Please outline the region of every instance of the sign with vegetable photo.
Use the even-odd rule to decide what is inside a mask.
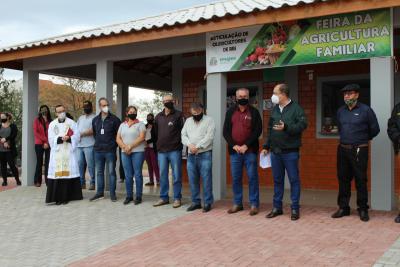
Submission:
[[[392,18],[390,9],[381,9],[347,14],[270,24],[246,27],[219,32],[207,33],[207,73],[234,71],[295,65],[363,59],[374,57],[392,56]]]

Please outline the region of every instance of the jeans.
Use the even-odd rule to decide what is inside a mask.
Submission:
[[[230,154],[231,173],[233,180],[233,185],[232,183],[234,198],[234,205],[242,205],[243,191],[242,179],[243,173],[243,168],[245,167],[247,174],[248,178],[249,190],[249,199],[250,205],[255,207],[259,207],[259,179],[257,170],[258,166],[257,159],[257,153],[248,152],[250,153],[240,154],[238,153]]]
[[[133,198],[133,176],[135,176],[136,192],[136,198],[142,198],[143,181],[142,170],[144,159],[144,152],[134,152],[128,155],[122,151],[121,155],[121,159],[125,174],[125,184],[126,188],[127,198]]]
[[[41,144],[35,144],[35,150],[37,162],[36,165],[34,180],[34,183],[42,183],[42,175],[43,159],[43,155],[45,159],[45,181],[47,185],[47,181],[48,173],[50,154],[50,148],[49,148],[45,150]]]
[[[147,163],[150,181],[150,182],[154,183],[154,175],[156,178],[156,180],[159,184],[160,178],[160,174],[157,159],[157,155],[154,149],[155,148],[147,147],[145,149],[145,159]]]
[[[86,178],[85,180],[86,167],[88,168],[89,174],[91,178],[90,183],[91,185],[95,185],[95,168],[94,155],[93,146],[89,146],[91,147],[78,147],[77,149],[78,159],[78,163],[80,175],[81,183],[82,185],[85,184]]]
[[[191,199],[193,204],[201,204],[200,191],[200,177],[202,178],[203,192],[204,205],[213,204],[212,182],[212,151],[207,151],[196,155],[194,154],[189,154],[187,162],[187,169],[189,178],[191,193],[192,194]]]
[[[174,200],[180,200],[182,197],[181,193],[182,187],[182,161],[181,150],[174,150],[176,151],[162,152],[158,152],[158,160],[160,171],[160,198],[166,201],[170,200],[169,199],[169,164],[171,164],[173,179],[173,188]]]
[[[111,197],[115,197],[116,183],[116,173],[115,169],[116,165],[116,153],[114,152],[99,152],[95,151],[95,166],[96,170],[97,190],[97,194],[104,194],[104,175],[105,165],[107,164],[109,179],[110,193]]]
[[[273,206],[278,209],[282,209],[282,201],[284,193],[285,170],[287,172],[290,184],[291,190],[291,203],[292,201],[291,210],[299,210],[300,192],[301,187],[300,183],[298,163],[299,159],[299,152],[281,153],[277,154],[272,152],[271,157],[272,172],[274,181],[274,187]]]

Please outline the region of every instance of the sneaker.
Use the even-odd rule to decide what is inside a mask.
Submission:
[[[81,188],[84,189],[86,189],[86,183],[82,184]]]
[[[95,190],[95,185],[94,184],[90,184],[89,189],[87,190],[92,190],[90,191]]]
[[[173,207],[174,208],[179,208],[182,204],[181,205],[181,200],[174,200]]]
[[[170,201],[161,199],[159,200],[155,203],[154,202],[153,207],[156,207],[164,205],[169,204],[169,202]]]
[[[116,202],[117,200],[116,196],[111,196],[110,198],[112,202]]]
[[[98,194],[94,195],[91,199],[90,197],[89,201],[95,201],[101,199],[105,198],[104,197],[104,194]]]

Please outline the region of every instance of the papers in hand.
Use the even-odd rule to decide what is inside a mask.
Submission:
[[[260,167],[264,169],[272,167],[271,166],[271,158],[270,153],[265,154],[265,155],[262,153],[260,153]]]

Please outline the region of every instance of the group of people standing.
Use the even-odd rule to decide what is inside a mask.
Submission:
[[[192,103],[190,107],[191,117],[185,120],[183,113],[175,108],[172,95],[164,95],[163,100],[164,109],[155,116],[148,114],[146,125],[137,119],[138,109],[133,106],[127,107],[123,122],[109,111],[109,101],[102,97],[98,102],[99,113],[95,116],[91,101],[84,101],[84,113],[76,123],[71,119],[67,118],[64,105],[58,105],[55,109],[56,119],[52,120],[48,106],[40,106],[39,114],[34,123],[35,145],[37,164],[35,175],[35,186],[41,186],[43,158],[45,163],[45,179],[47,186],[46,203],[66,204],[71,200],[82,199],[82,188],[86,187],[85,174],[87,167],[90,177],[89,190],[96,190],[96,194],[89,201],[93,201],[104,198],[104,182],[105,170],[108,170],[111,201],[116,202],[116,170],[117,148],[120,149],[121,162],[123,167],[126,190],[125,204],[132,202],[137,205],[142,202],[143,177],[142,169],[145,159],[148,165],[150,180],[146,185],[160,184],[160,199],[152,206],[156,207],[169,204],[169,169],[172,169],[173,199],[173,208],[182,206],[182,150],[184,146],[188,149],[187,168],[191,193],[191,204],[186,210],[191,211],[202,208],[204,213],[210,211],[214,200],[212,190],[212,151],[215,132],[215,124],[212,118],[206,115],[202,103]],[[286,84],[277,84],[274,89],[271,100],[274,105],[267,126],[267,138],[259,152],[259,138],[263,129],[261,116],[258,110],[249,103],[249,89],[239,88],[236,92],[236,105],[227,110],[223,127],[223,135],[228,145],[232,178],[233,206],[226,212],[233,214],[243,210],[243,174],[247,173],[250,209],[249,214],[253,216],[259,213],[259,191],[258,154],[270,155],[274,185],[273,208],[265,217],[270,219],[283,214],[283,203],[285,172],[289,178],[290,186],[291,210],[290,218],[297,221],[300,217],[300,199],[301,187],[299,171],[299,163],[302,134],[308,125],[306,115],[302,107],[290,98],[290,90]],[[337,121],[340,138],[337,150],[337,173],[339,185],[339,192],[337,202],[339,208],[331,217],[338,218],[350,215],[351,183],[354,177],[356,183],[358,214],[362,221],[369,221],[367,177],[369,141],[379,134],[380,130],[374,110],[359,101],[360,87],[356,84],[349,84],[342,89],[344,104],[337,112]],[[20,184],[14,162],[16,127],[10,121],[12,116],[2,112],[0,134],[0,157],[3,185],[7,184],[6,165],[9,164],[18,183]],[[400,103],[394,109],[388,124],[388,133],[398,154],[400,143]],[[400,214],[395,221],[400,222]],[[135,197],[132,191],[135,184]],[[203,193],[201,197],[200,183]]]

